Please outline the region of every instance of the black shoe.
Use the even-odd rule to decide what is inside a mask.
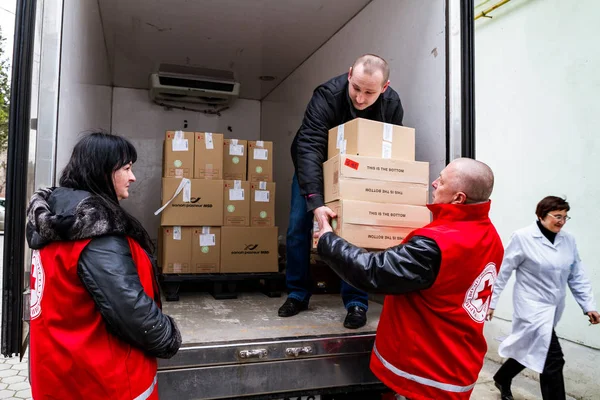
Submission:
[[[367,321],[366,313],[366,309],[358,306],[353,306],[348,309],[348,312],[343,324],[345,328],[352,329],[356,329],[361,327],[365,325]]]
[[[496,381],[494,381],[496,387],[500,390],[501,394],[501,400],[514,400],[510,387],[510,385],[503,385]]]
[[[279,308],[278,313],[279,317],[290,317],[295,315],[300,312],[308,309],[308,303],[302,302],[292,298],[288,297],[284,304]]]

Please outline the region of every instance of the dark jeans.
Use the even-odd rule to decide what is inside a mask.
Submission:
[[[286,257],[287,261],[286,272],[286,280],[289,297],[304,302],[308,303],[311,295],[310,289],[312,285],[310,274],[310,255],[312,244],[313,213],[307,211],[305,198],[300,193],[300,189],[295,174],[293,178],[289,223],[286,245]],[[368,298],[367,294],[353,287],[342,280],[341,285],[341,293],[343,302],[346,308],[357,306],[368,309]]]
[[[554,330],[553,330],[550,344],[543,372],[540,376],[540,384],[543,400],[562,400],[566,399],[566,394],[564,385],[563,368],[565,363],[564,358],[560,344]],[[510,386],[513,378],[522,371],[526,367],[510,357],[502,366],[494,376],[494,380],[503,385]]]

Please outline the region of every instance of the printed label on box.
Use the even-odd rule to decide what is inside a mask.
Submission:
[[[200,246],[214,246],[216,245],[215,234],[203,234],[199,236]]]
[[[214,149],[214,145],[212,133],[208,132],[206,132],[205,135],[205,139],[206,149]]]
[[[229,149],[229,155],[238,156],[243,156],[244,154],[244,145],[230,144]]]
[[[176,152],[177,151],[188,151],[189,147],[188,146],[188,140],[184,138],[184,136],[183,131],[176,131],[174,137],[172,141],[172,151]]]
[[[181,240],[181,226],[174,226],[173,229],[173,239],[176,240]]]
[[[270,192],[265,190],[256,190],[255,193],[255,202],[269,202],[269,196]]]
[[[244,189],[230,189],[229,192],[229,200],[232,201],[239,201],[244,200]]]
[[[255,148],[254,151],[254,159],[257,160],[268,160],[268,149],[259,149]]]
[[[345,159],[344,165],[355,170],[358,170],[359,166],[359,163],[348,158]]]

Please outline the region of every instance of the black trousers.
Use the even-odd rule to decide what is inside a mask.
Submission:
[[[566,396],[563,373],[563,368],[565,363],[563,353],[555,332],[553,329],[550,345],[548,350],[547,357],[542,374],[540,374],[540,384],[543,400],[565,400]],[[510,386],[512,379],[522,371],[526,367],[510,357],[501,367],[494,376],[494,380],[503,385]]]

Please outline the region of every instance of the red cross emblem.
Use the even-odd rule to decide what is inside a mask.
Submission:
[[[493,291],[493,285],[497,276],[496,265],[493,263],[489,263],[474,281],[466,293],[463,305],[463,307],[474,321],[481,323],[483,323],[485,319]]]

